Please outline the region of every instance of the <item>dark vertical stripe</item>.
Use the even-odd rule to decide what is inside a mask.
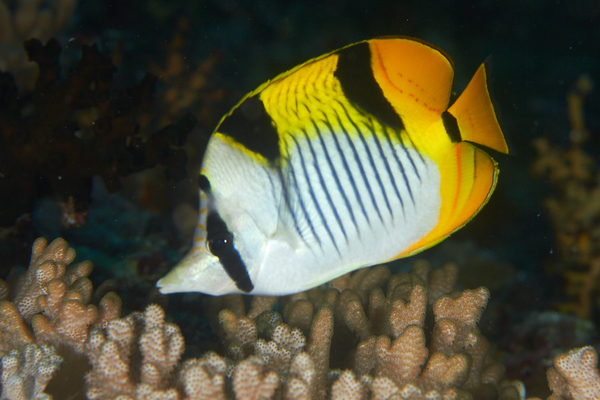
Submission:
[[[216,131],[229,136],[250,150],[263,156],[271,162],[275,161],[280,156],[279,135],[261,100],[256,95],[248,98],[231,111],[230,115],[226,117],[217,128]]]
[[[347,209],[351,217],[353,223],[356,229],[358,230],[354,214],[351,207],[348,199],[344,190],[342,186],[336,170],[330,157],[329,152],[325,143],[322,135],[315,121],[312,121],[314,127],[316,131],[319,138],[320,143],[325,155],[328,165],[336,183],[337,188],[344,200]],[[347,242],[346,233],[341,220],[338,215],[337,211],[334,207],[334,211],[339,222]],[[335,137],[335,133],[327,121],[324,121],[327,126],[328,126],[330,131],[330,135]]]
[[[207,229],[207,241],[217,240],[223,235],[228,235],[231,239],[232,243],[223,250],[213,255],[217,256],[225,271],[241,291],[248,293],[252,291],[254,287],[252,282],[249,276],[248,271],[239,254],[235,247],[235,239],[229,231],[226,224],[217,212],[211,212],[207,217],[206,227]]]
[[[398,138],[402,148],[403,149],[405,154],[409,160],[411,164],[413,169],[419,180],[419,182],[422,182],[421,179],[420,175],[418,171],[415,163],[411,155],[406,146],[402,137],[402,132],[397,130],[396,134]],[[424,162],[422,158],[420,159]]]
[[[334,75],[339,81],[345,95],[349,100],[354,105],[377,118],[384,123],[396,129],[403,129],[403,125],[401,119],[385,96],[381,88],[375,79],[372,68],[372,56],[368,42],[361,42],[343,49],[338,52],[339,57]]]
[[[290,170],[298,198],[299,203],[306,220],[313,235],[317,241],[320,247],[322,247],[322,243],[320,238],[317,233],[312,221],[311,217],[308,213],[306,206],[302,198],[302,192],[299,187],[297,177],[295,171],[295,169],[290,162]]]
[[[423,163],[426,167],[426,164],[422,154],[421,153],[417,148],[408,132],[407,131],[407,135],[406,135],[411,144],[413,149],[415,149],[415,151],[419,157],[419,160],[420,158],[422,165]]]
[[[345,170],[347,171],[347,174],[353,188],[354,193],[361,208],[362,212],[370,227],[370,220],[365,208],[363,201],[357,186],[355,180],[344,153],[341,148],[337,135],[333,135],[337,150],[341,156]],[[346,137],[349,137],[348,133],[345,128],[337,112],[335,112],[336,117],[339,125],[343,132]]]
[[[400,203],[404,214],[404,205],[397,186],[389,164],[387,158],[384,153],[380,142],[375,131],[375,128],[373,124],[372,120],[369,119],[369,127],[376,143],[380,156],[383,161],[384,162],[388,177],[394,188],[397,197]],[[392,215],[394,214],[390,212]],[[384,129],[386,128],[381,127]]]
[[[356,163],[359,168],[364,183],[368,191],[373,205],[380,219],[383,223],[383,220],[380,211],[375,199],[370,185],[365,173],[364,168],[361,161],[355,146],[348,132],[344,129],[343,131],[345,135],[346,139],[352,150],[354,157]],[[358,133],[358,128],[349,115],[348,111],[342,103],[340,103],[349,121]]]
[[[336,149],[342,161],[343,166],[349,181],[350,181],[354,192],[361,207],[363,213],[368,223],[370,223],[355,182],[343,151],[341,149],[337,135],[333,130],[332,126],[326,114],[325,118],[324,122],[332,133],[331,135],[335,143]],[[336,180],[338,187],[344,198],[348,210],[351,216],[352,221],[358,234],[360,235],[360,231],[351,205],[337,177]],[[343,131],[345,128],[341,124],[338,117],[338,121]],[[333,166],[331,166],[332,170]]]
[[[390,207],[389,201],[378,170],[376,167],[372,154],[365,138],[363,134],[362,130],[358,129],[359,136],[367,154],[368,160],[369,158],[369,163],[373,171],[374,171],[377,182],[379,185],[381,192],[383,196],[390,215],[392,214],[391,205]]]
[[[308,185],[310,194],[316,209],[327,232],[339,255],[341,256],[341,253],[339,249],[329,226],[322,210],[318,202],[309,176],[301,147],[297,141],[294,136],[291,136],[295,143],[300,159],[305,179]],[[310,217],[307,218],[310,219]]]
[[[390,150],[392,153],[400,171],[403,177],[403,179],[408,190],[413,205],[415,205],[415,202],[411,187],[403,165],[398,156],[395,148],[386,126],[383,125],[382,128],[387,137],[387,143],[389,144]],[[400,146],[404,146],[401,143]]]
[[[326,185],[312,142],[309,137],[306,131],[303,128],[302,131],[305,137],[309,147],[309,149],[313,158],[313,165],[317,173],[320,184],[322,189],[326,196],[328,202],[338,224],[347,242],[347,235],[346,233],[340,217],[337,211],[337,208],[333,202],[329,190]],[[312,118],[311,121],[315,127],[319,136],[320,136],[320,133]]]
[[[308,244],[302,232],[299,227],[298,217],[295,211],[291,206],[289,189],[284,179],[283,174],[281,168],[277,168],[277,173],[282,190],[282,195],[284,199],[286,208],[292,216],[295,228],[298,234],[304,242],[308,245]],[[269,174],[269,179],[273,179],[270,176]],[[277,202],[273,203],[277,205]]]

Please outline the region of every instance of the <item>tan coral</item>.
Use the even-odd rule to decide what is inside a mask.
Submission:
[[[0,44],[3,49],[0,59],[0,71],[9,71],[16,75],[19,85],[32,88],[37,70],[33,63],[28,62],[23,46],[23,42],[31,38],[36,38],[44,42],[63,30],[71,18],[77,5],[77,0],[59,0],[51,2],[49,8],[45,3],[43,7],[41,1],[21,0],[13,2],[15,7],[9,7],[5,0],[0,0]]]
[[[87,277],[92,271],[92,265],[88,260],[71,266],[70,264],[75,257],[75,252],[63,239],[57,239],[48,245],[44,238],[35,240],[32,250],[31,263],[15,292],[14,302],[25,320],[31,322],[36,339],[42,343],[57,344],[67,344],[78,352],[82,352],[90,327],[95,324],[105,325],[110,319],[118,317],[121,305],[117,295],[113,293],[107,294],[101,302],[102,318],[98,320],[98,307],[88,304],[92,294],[92,285]]]
[[[176,325],[164,321],[164,311],[157,305],[149,305],[143,314],[132,314],[126,318],[109,321],[105,333],[98,329],[92,332],[86,345],[92,368],[86,378],[88,385],[87,395],[91,400],[112,398],[119,396],[127,396],[138,399],[155,396],[169,398],[176,398],[172,387],[174,371],[184,350],[184,341],[179,329]],[[137,346],[141,357],[132,357]]]
[[[59,368],[62,362],[62,358],[57,355],[56,351],[52,346],[44,345],[38,346],[31,343],[25,346],[22,351],[14,349],[7,355],[2,357],[1,366],[2,364],[1,389],[0,398],[8,400],[49,399],[49,398],[44,392],[46,386],[54,374]]]
[[[279,383],[279,379],[276,373],[272,371],[268,372],[264,363],[260,358],[255,357],[251,357],[240,362],[235,369],[232,382],[234,391],[238,400],[253,400],[268,399],[273,395]]]
[[[65,274],[67,265],[71,263],[75,257],[75,251],[69,247],[68,243],[62,239],[57,239],[48,245],[47,241],[43,238],[37,238],[32,247],[32,254],[30,264],[26,273],[18,283],[14,298],[14,302],[17,306],[22,316],[28,321],[36,314],[42,311],[42,307],[38,302],[38,298],[46,294],[46,290],[45,285],[54,279],[60,278]]]
[[[339,377],[332,386],[331,400],[361,400],[366,399],[367,393],[367,389],[355,376],[351,371],[346,370],[341,373]]]
[[[4,355],[13,349],[21,349],[27,344],[35,342],[35,338],[23,319],[16,306],[12,302],[4,301],[0,303],[0,356]]]
[[[186,360],[181,367],[180,378],[186,396],[186,400],[225,400],[227,397],[225,391],[227,364],[220,356],[213,352],[209,352],[200,359],[196,359]]]
[[[558,399],[590,400],[600,398],[600,373],[598,369],[598,355],[594,348],[590,347],[585,347],[572,350],[567,353],[557,356],[554,361],[554,367],[548,371],[548,379],[554,397]]]
[[[225,340],[227,347],[227,352],[229,356],[238,361],[251,354],[252,348],[254,343],[257,339],[257,329],[252,320],[246,317],[239,318],[232,312],[228,310],[222,310],[219,314],[219,318],[220,324],[224,332]]]
[[[59,242],[54,246],[39,242],[31,270],[41,269],[42,279],[30,279],[25,286],[28,291],[25,310],[39,310],[31,319],[36,335],[32,335],[13,302],[1,303],[6,311],[0,320],[3,346],[27,346],[28,340],[67,343],[73,348],[86,337],[85,351],[93,368],[85,377],[88,384],[87,394],[90,399],[149,400],[244,399],[272,398],[283,399],[323,399],[328,398],[446,400],[496,398],[510,400],[521,394],[516,385],[500,385],[504,369],[490,361],[489,346],[477,326],[490,294],[485,288],[452,293],[457,268],[450,263],[439,272],[432,270],[426,262],[416,263],[412,272],[393,275],[387,282],[387,293],[382,290],[390,271],[385,267],[349,275],[335,283],[344,290],[318,288],[282,299],[283,316],[274,310],[275,298],[254,298],[247,315],[243,296],[229,296],[211,301],[214,307],[212,313],[218,320],[218,333],[229,358],[224,358],[213,353],[178,364],[185,345],[178,327],[165,321],[165,312],[157,305],[150,305],[144,313],[133,313],[125,318],[117,318],[120,301],[114,293],[107,293],[97,309],[88,307],[92,289],[86,277],[90,268],[85,263],[70,267],[69,245]],[[435,322],[431,336],[424,331],[426,311],[433,297]]]
[[[316,393],[315,381],[317,372],[313,361],[307,353],[303,352],[295,356],[291,363],[289,376],[285,384],[284,397],[287,400],[309,400],[323,396],[326,393],[320,394]]]
[[[323,303],[316,315],[312,326],[310,339],[307,347],[307,351],[315,365],[316,375],[314,386],[312,390],[315,399],[323,399],[326,393],[327,373],[329,369],[329,354],[333,332],[333,311],[329,303]]]
[[[301,351],[303,350],[306,344],[306,340],[304,336],[298,328],[292,329],[287,325],[282,323],[275,328],[272,335],[272,340],[267,342],[261,339],[257,340],[254,346],[256,355],[260,358],[283,379],[287,378],[288,370],[290,366],[292,358]]]

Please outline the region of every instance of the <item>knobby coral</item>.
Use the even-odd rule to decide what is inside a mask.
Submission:
[[[120,189],[120,177],[162,165],[168,178],[181,179],[187,172],[185,167],[187,157],[182,147],[196,123],[196,118],[189,114],[153,133],[142,130],[139,121],[143,115],[151,115],[157,78],[147,73],[142,81],[119,92],[111,85],[116,68],[110,58],[101,54],[95,46],[82,45],[81,59],[65,78],[61,79],[60,55],[62,50],[58,42],[52,38],[44,46],[38,39],[30,39],[24,45],[30,60],[36,63],[40,72],[33,91],[25,96],[20,94],[13,75],[7,72],[0,72],[0,178],[0,204],[6,212],[0,217],[0,226],[12,225],[16,217],[33,209],[33,201],[38,195],[40,179],[50,186],[63,207],[63,223],[69,227],[84,224],[91,199],[92,177],[99,176],[110,193]]]
[[[10,72],[14,74],[20,86],[24,86],[28,89],[33,89],[34,77],[37,73],[37,68],[33,64],[28,62],[26,53],[23,48],[23,42],[33,37],[37,38],[45,42],[59,32],[63,30],[71,18],[77,5],[77,0],[57,0],[43,4],[39,1],[20,0],[14,1],[0,0],[0,49],[0,71]]]
[[[279,399],[525,399],[523,384],[502,381],[504,368],[490,357],[489,344],[476,326],[490,297],[487,289],[453,291],[459,269],[453,263],[432,271],[426,262],[415,262],[412,272],[393,275],[383,266],[360,270],[332,281],[327,288],[319,288],[283,298],[254,296],[247,311],[242,296],[234,295],[212,299],[211,318],[222,341],[222,356],[211,351],[198,358],[180,361],[185,345],[179,327],[167,321],[164,309],[154,304],[120,319],[120,298],[114,293],[107,293],[97,306],[91,303],[90,262],[71,265],[76,253],[64,240],[58,239],[48,245],[44,238],[34,242],[30,267],[10,292],[7,284],[0,280],[0,315],[1,395],[2,400],[67,398],[112,399]],[[548,373],[553,400],[597,398],[600,385],[596,352],[590,348],[582,348],[558,357]],[[273,310],[277,303],[282,313]]]
[[[563,274],[567,283],[566,292],[574,300],[561,306],[562,311],[572,312],[582,318],[590,318],[594,304],[600,302],[598,295],[598,285],[600,274],[600,176],[597,172],[598,168],[593,158],[585,149],[585,143],[590,136],[585,125],[584,110],[584,100],[592,91],[593,83],[589,76],[582,75],[567,96],[571,130],[569,134],[570,148],[564,149],[552,145],[547,139],[542,137],[534,140],[533,145],[539,154],[532,166],[533,175],[547,179],[555,190],[544,202],[555,232],[555,239],[560,258],[553,268]]]

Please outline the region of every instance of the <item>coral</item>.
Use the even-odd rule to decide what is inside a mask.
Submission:
[[[7,400],[46,399],[50,399],[51,397],[43,393],[46,386],[52,377],[59,368],[62,362],[62,358],[57,355],[56,351],[52,346],[46,345],[37,345],[30,343],[25,346],[21,352],[15,348],[2,358],[2,374],[1,378],[2,386],[2,390],[0,397]]]
[[[115,397],[143,399],[152,396],[156,398],[177,398],[177,392],[171,387],[171,376],[184,350],[184,342],[178,326],[165,322],[164,310],[156,305],[150,305],[143,314],[137,313],[130,314],[127,318],[111,320],[107,325],[105,334],[103,330],[93,330],[87,345],[87,352],[93,368],[86,377],[88,386],[87,395],[90,400],[117,398]]]
[[[589,136],[585,124],[583,104],[586,97],[592,91],[593,83],[588,76],[582,74],[567,96],[568,108],[571,125],[571,131],[569,136],[571,147],[565,150],[553,147],[546,138],[538,138],[532,143],[539,155],[532,166],[532,173],[539,177],[547,178],[555,190],[555,194],[545,199],[544,204],[555,232],[555,240],[560,256],[560,261],[554,265],[554,269],[563,274],[567,282],[566,292],[573,300],[561,306],[561,310],[575,313],[582,318],[589,318],[595,301],[598,302],[598,284],[600,277],[600,175],[596,173],[597,166],[594,160],[584,149],[585,143]]]
[[[159,77],[164,88],[160,101],[161,117],[160,124],[166,124],[179,118],[192,110],[198,118],[209,129],[215,126],[218,121],[215,117],[220,117],[221,112],[215,112],[214,108],[225,99],[225,89],[211,85],[211,78],[221,58],[217,52],[211,53],[209,57],[194,65],[190,65],[190,60],[193,56],[186,53],[185,45],[190,29],[190,20],[182,16],[178,21],[171,40],[166,44],[164,59],[166,60],[163,66],[154,62],[149,68],[150,72]],[[191,151],[203,153],[205,146],[201,146]]]
[[[33,88],[34,78],[37,73],[36,65],[28,62],[26,53],[23,48],[23,42],[31,38],[36,38],[45,42],[59,32],[63,30],[71,18],[77,5],[77,0],[57,0],[49,2],[49,6],[39,1],[23,0],[14,1],[1,0],[0,5],[0,49],[0,71],[13,73],[16,77],[19,84],[29,90]]]
[[[272,311],[265,311],[256,318],[245,316],[243,304],[232,297],[213,304],[214,308],[233,304],[234,312],[224,309],[219,312],[221,333],[227,353],[232,358],[257,357],[280,377],[281,384],[275,392],[284,398],[393,398],[439,398],[456,399],[463,398],[494,399],[503,391],[505,400],[518,391],[513,384],[500,385],[504,370],[501,365],[491,362],[488,355],[489,345],[476,327],[490,294],[485,288],[452,293],[458,267],[452,264],[431,273],[427,263],[417,262],[412,272],[390,276],[388,268],[380,266],[335,279],[327,290],[315,289],[283,299],[283,318]],[[427,308],[432,301],[435,320],[432,336],[428,339],[425,330]],[[306,342],[300,326],[292,327],[297,320],[302,327],[307,317],[313,319]],[[255,376],[266,376],[263,367],[256,367]],[[380,287],[388,282],[387,295]],[[434,292],[435,300],[430,299],[429,294]],[[255,313],[253,304],[248,314]],[[341,369],[330,369],[337,364]],[[300,369],[297,365],[307,365]]]
[[[0,354],[2,358],[3,390],[14,393],[1,398],[44,398],[42,393],[53,376],[60,376],[63,370],[70,374],[69,385],[57,385],[57,392],[67,397],[73,396],[72,390],[77,394],[76,376],[82,376],[88,368],[84,348],[91,328],[101,329],[120,314],[121,301],[113,291],[104,295],[97,306],[90,304],[93,286],[87,277],[93,269],[89,260],[70,266],[75,257],[75,252],[63,239],[57,239],[49,244],[42,238],[35,241],[32,247],[31,262],[28,269],[16,282],[16,286],[0,305]]]
[[[590,400],[600,398],[600,373],[598,370],[598,356],[596,350],[591,347],[585,347],[574,349],[566,353],[558,355],[554,360],[554,366],[549,369],[547,373],[550,388],[553,394],[548,400]]]
[[[488,289],[453,291],[458,269],[452,263],[433,272],[425,261],[416,262],[412,272],[392,275],[384,265],[347,275],[324,287],[284,298],[257,297],[251,300],[248,311],[242,296],[236,295],[213,299],[212,310],[225,357],[209,351],[200,357],[181,361],[185,345],[179,326],[166,321],[165,311],[156,303],[119,319],[120,299],[113,293],[105,294],[98,306],[90,305],[91,289],[88,278],[92,266],[86,262],[70,265],[76,254],[63,239],[47,244],[43,238],[34,243],[30,267],[18,284],[10,301],[3,301],[0,321],[3,398],[47,398],[82,398],[84,382],[87,399],[165,399],[172,400],[229,399],[437,399],[524,399],[524,389],[520,382],[502,382],[504,368],[491,360],[488,343],[476,326],[489,298]],[[598,378],[596,353],[588,348],[556,360],[556,372],[549,373],[553,387],[582,391]],[[54,383],[62,374],[69,374],[69,385]],[[60,392],[68,388],[78,388],[79,394]],[[87,357],[90,363],[81,365],[81,356]],[[426,317],[431,311],[433,316],[430,326]],[[279,300],[282,314],[274,310]]]
[[[83,45],[80,62],[61,80],[59,59],[62,47],[53,38],[44,45],[35,38],[24,43],[29,57],[40,67],[40,73],[33,91],[26,96],[20,95],[13,77],[10,73],[0,73],[0,184],[0,205],[11,212],[3,214],[0,225],[12,225],[16,217],[33,209],[32,203],[39,194],[36,183],[42,178],[51,188],[63,205],[63,223],[68,226],[78,226],[85,222],[92,184],[92,176],[100,176],[109,191],[113,192],[121,187],[118,178],[162,164],[168,178],[179,179],[186,175],[186,155],[182,148],[189,133],[196,124],[196,119],[189,114],[181,118],[177,123],[166,126],[154,133],[142,131],[137,121],[144,115],[152,114],[156,78],[148,74],[139,84],[118,92],[111,86],[116,68],[110,59],[100,54],[95,46]]]

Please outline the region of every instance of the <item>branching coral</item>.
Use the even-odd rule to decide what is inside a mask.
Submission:
[[[588,76],[582,74],[567,97],[569,114],[571,125],[570,135],[571,147],[565,150],[553,147],[546,138],[539,138],[532,142],[538,153],[538,157],[532,166],[532,171],[535,175],[547,178],[557,191],[544,202],[555,232],[555,239],[561,259],[555,268],[564,275],[567,281],[567,294],[577,299],[562,306],[562,310],[576,313],[581,318],[590,318],[594,302],[598,297],[598,283],[600,279],[600,175],[596,174],[597,166],[593,159],[584,149],[584,144],[589,136],[585,124],[583,104],[586,96],[592,91],[593,83]]]
[[[38,239],[33,246],[31,265],[11,297],[0,304],[1,398],[10,400],[72,398],[135,400],[276,399],[382,399],[444,400],[477,399],[524,400],[526,391],[521,383],[502,381],[504,368],[490,358],[488,342],[476,327],[489,298],[488,289],[453,291],[458,269],[452,263],[432,272],[426,262],[416,262],[412,272],[392,275],[384,265],[338,278],[326,288],[318,288],[281,299],[266,297],[253,298],[247,311],[242,296],[235,295],[214,299],[213,308],[225,356],[210,351],[199,358],[181,361],[185,344],[178,326],[167,321],[164,310],[158,305],[149,305],[146,310],[119,319],[120,301],[114,293],[106,294],[98,306],[90,305],[91,289],[87,276],[92,270],[88,262],[70,265],[76,255],[64,240],[58,239],[48,245],[44,239]],[[600,383],[595,349],[581,348],[556,358],[555,365],[548,373],[553,400],[587,399],[598,398]],[[283,314],[273,310],[278,300]],[[66,394],[64,388],[77,388]],[[90,362],[81,364],[81,357]]]
[[[23,48],[23,42],[31,38],[37,38],[45,42],[59,32],[64,29],[71,18],[77,5],[77,0],[56,0],[43,5],[40,1],[23,0],[13,1],[1,0],[0,5],[0,49],[0,71],[11,72],[16,76],[19,83],[28,89],[32,89],[37,68],[32,64],[28,62],[26,54]]]
[[[93,368],[86,378],[88,386],[87,393],[89,399],[94,400],[118,398],[129,399],[163,398],[167,399],[178,398],[175,389],[171,388],[171,376],[184,350],[184,342],[178,326],[165,322],[164,310],[156,305],[150,305],[143,314],[137,313],[130,314],[127,318],[113,320],[108,323],[105,334],[102,330],[94,330],[87,344],[87,353]]]
[[[22,351],[14,349],[2,358],[2,399],[10,400],[33,399],[49,399],[50,397],[44,393],[47,384],[59,368],[62,362],[62,358],[56,354],[56,350],[52,346],[46,345],[38,346],[30,343],[24,347]]]
[[[30,266],[26,272],[18,281],[12,296],[0,303],[0,356],[2,356],[3,370],[2,398],[19,399],[37,398],[32,393],[41,393],[54,375],[62,379],[58,365],[65,365],[65,371],[70,371],[72,383],[77,375],[71,369],[80,369],[79,376],[88,368],[83,346],[88,339],[90,327],[103,328],[110,320],[119,316],[121,305],[119,297],[113,292],[106,294],[97,306],[90,304],[92,285],[87,277],[92,271],[91,262],[86,262],[70,265],[75,257],[75,252],[63,239],[57,239],[48,245],[45,239],[40,238],[34,242]],[[68,389],[78,390],[76,385],[66,386],[57,385],[57,393],[72,395]]]
[[[558,355],[554,361],[554,366],[549,369],[547,373],[550,388],[554,394],[547,400],[590,400],[600,398],[600,374],[598,370],[598,356],[596,351],[591,346],[572,350],[567,353]]]
[[[170,178],[179,179],[186,175],[186,155],[182,148],[187,136],[195,125],[196,119],[190,114],[154,133],[142,132],[137,121],[141,115],[152,113],[156,78],[148,74],[139,84],[117,93],[111,86],[115,67],[110,59],[100,54],[95,46],[82,46],[81,60],[65,79],[61,81],[59,58],[62,48],[53,38],[45,45],[33,38],[24,44],[30,59],[39,66],[40,73],[33,92],[27,96],[19,95],[15,81],[11,73],[0,73],[0,178],[0,205],[11,212],[3,214],[0,225],[12,225],[16,217],[26,212],[31,212],[36,195],[36,183],[40,178],[50,185],[63,205],[64,223],[70,226],[82,224],[85,220],[90,197],[93,176],[100,176],[109,191],[120,189],[119,177],[160,165],[164,165],[166,174]]]

